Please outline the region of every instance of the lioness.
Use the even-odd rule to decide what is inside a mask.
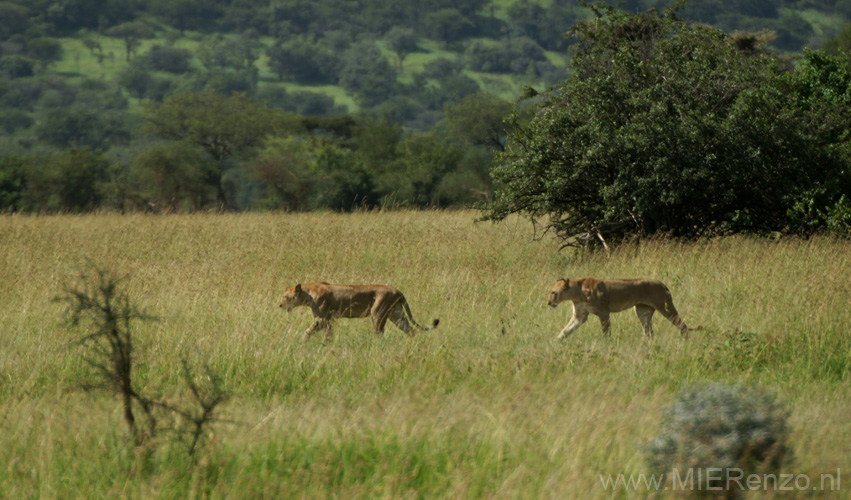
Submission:
[[[583,324],[587,319],[589,312],[599,316],[604,334],[608,335],[610,331],[610,313],[619,312],[633,307],[642,325],[646,337],[652,337],[652,315],[657,311],[679,328],[683,337],[688,338],[689,329],[679,315],[673,303],[669,288],[659,281],[647,279],[623,279],[601,280],[591,277],[575,279],[559,279],[553,286],[549,295],[548,305],[554,308],[560,303],[569,300],[573,302],[573,316],[557,338],[564,339]]]
[[[415,329],[430,330],[438,326],[439,319],[435,319],[430,327],[423,327],[415,322],[406,299],[400,291],[390,286],[378,285],[337,285],[324,282],[293,285],[285,291],[280,301],[280,307],[290,311],[295,307],[302,306],[310,307],[315,319],[314,323],[305,333],[305,341],[320,328],[325,329],[327,342],[332,340],[332,321],[336,318],[359,318],[371,316],[376,334],[382,334],[388,319],[404,332],[413,337]]]

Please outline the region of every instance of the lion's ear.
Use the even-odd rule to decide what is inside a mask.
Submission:
[[[295,290],[298,294],[299,293],[302,291],[302,287],[301,284],[297,284],[296,286],[295,284]]]
[[[556,281],[562,281],[566,282],[569,281],[565,278],[560,278]]]

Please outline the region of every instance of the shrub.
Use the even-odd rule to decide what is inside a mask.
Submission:
[[[20,110],[12,109],[0,111],[0,130],[3,130],[10,135],[18,130],[29,128],[33,124],[33,120],[28,113]]]
[[[279,80],[286,80],[304,84],[336,84],[342,62],[339,56],[330,49],[318,44],[302,39],[295,39],[282,44],[271,47],[266,50],[269,60],[269,68],[277,74]]]
[[[743,487],[742,480],[751,474],[776,472],[791,452],[787,445],[787,410],[770,395],[755,389],[714,383],[686,390],[678,394],[674,403],[666,412],[661,434],[652,440],[647,450],[646,457],[650,467],[659,473],[675,472],[681,477],[697,477],[702,484],[688,484],[692,493],[716,496],[720,498],[737,498]]]
[[[764,234],[769,231],[808,232],[816,228],[801,227],[786,214],[798,201],[814,199],[818,210],[834,205],[842,194],[851,195],[851,186],[845,142],[851,75],[837,60],[819,52],[807,51],[791,73],[784,69],[783,63],[756,45],[737,47],[742,38],[732,38],[717,29],[677,18],[674,9],[631,16],[612,7],[596,11],[598,18],[578,24],[571,32],[578,40],[566,80],[541,95],[530,89],[526,97],[538,95],[532,120],[510,119],[515,129],[492,171],[496,190],[489,218],[499,220],[514,212],[555,231],[567,245],[582,245],[597,238],[617,242],[626,238],[663,233],[676,237],[696,237],[734,232]]]
[[[471,68],[477,71],[487,72],[523,74],[531,63],[547,60],[543,50],[535,41],[525,37],[518,37],[499,44],[494,44],[478,40],[469,44],[465,52],[466,57]]]
[[[0,58],[0,76],[12,79],[33,76],[34,72],[33,68],[34,66],[33,61],[27,57],[16,55],[11,55]]]
[[[169,72],[175,74],[181,74],[190,70],[190,60],[193,54],[189,49],[173,47],[168,46],[154,45],[148,52],[145,57],[147,64],[150,69]]]
[[[95,375],[92,381],[83,383],[84,387],[110,390],[121,397],[124,419],[136,444],[141,445],[161,431],[155,409],[164,412],[176,423],[170,430],[175,432],[178,439],[186,439],[188,455],[194,455],[210,424],[218,420],[214,415],[217,409],[229,396],[221,389],[219,378],[204,364],[204,374],[196,376],[186,356],[181,359],[184,382],[188,385],[193,401],[191,405],[176,405],[146,397],[134,370],[137,360],[132,325],[142,321],[154,319],[135,305],[124,289],[124,279],[111,270],[90,263],[88,268],[81,270],[75,283],[65,283],[63,293],[53,300],[67,304],[66,314],[68,327],[79,332],[76,342],[83,352],[82,359],[92,368]],[[139,423],[136,409],[140,410],[144,421]],[[140,429],[142,422],[147,429]]]
[[[434,78],[443,78],[459,73],[464,67],[464,61],[441,57],[427,62],[424,66],[424,74],[429,77]]]

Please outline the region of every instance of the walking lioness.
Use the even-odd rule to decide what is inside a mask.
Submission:
[[[679,315],[673,303],[669,288],[659,281],[646,279],[624,279],[602,280],[590,277],[575,279],[559,279],[553,286],[549,295],[548,305],[555,308],[559,303],[570,300],[573,304],[573,314],[571,319],[559,335],[557,339],[564,339],[583,324],[587,319],[589,313],[597,315],[600,319],[604,334],[608,335],[610,331],[610,313],[619,312],[633,307],[642,325],[646,337],[652,337],[652,315],[657,311],[679,328],[683,337],[688,338],[689,329]]]
[[[415,322],[406,299],[400,291],[392,287],[383,285],[336,285],[323,282],[293,285],[285,291],[280,302],[280,307],[290,311],[295,307],[306,306],[312,310],[315,320],[313,324],[305,333],[305,341],[319,329],[325,329],[327,342],[332,340],[332,321],[336,318],[360,318],[371,316],[376,334],[382,334],[388,319],[404,332],[411,336],[415,333],[415,329],[430,330],[438,326],[439,320],[435,319],[430,327],[423,327]]]

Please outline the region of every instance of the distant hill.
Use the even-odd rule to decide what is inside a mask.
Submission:
[[[568,55],[564,32],[592,12],[574,0],[417,0],[408,2],[321,0],[72,0],[67,2],[7,0],[0,3],[0,108],[26,113],[34,124],[52,90],[62,93],[88,79],[117,85],[136,110],[136,101],[161,100],[176,92],[212,88],[223,92],[244,91],[257,96],[269,104],[300,114],[336,114],[363,110],[391,117],[414,128],[429,129],[447,104],[481,89],[510,100],[518,95],[523,85],[547,85],[562,78]],[[851,14],[851,0],[797,1],[733,0],[706,0],[687,2],[679,14],[726,30],[775,31],[774,47],[790,52],[816,46],[836,34]],[[658,0],[629,0],[623,8],[634,11],[664,7],[670,2]],[[21,129],[27,122],[20,113],[14,120],[4,114],[3,124],[8,133]],[[17,88],[24,83],[31,89],[27,93]]]

